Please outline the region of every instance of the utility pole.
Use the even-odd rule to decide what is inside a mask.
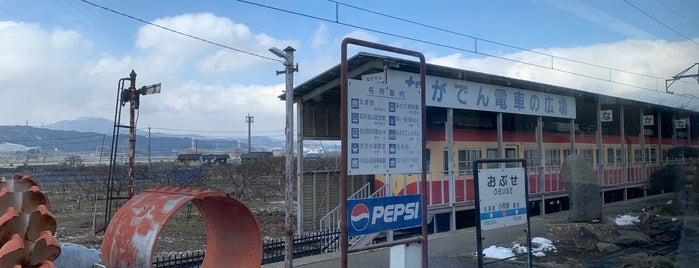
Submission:
[[[254,121],[254,116],[250,116],[249,113],[246,117],[246,122],[248,125],[248,153],[251,153],[251,123],[255,122]]]
[[[285,74],[286,78],[286,90],[285,94],[286,110],[286,124],[285,128],[286,142],[285,152],[286,158],[286,185],[285,194],[286,198],[285,203],[285,257],[285,267],[289,268],[293,267],[293,239],[294,231],[292,223],[293,205],[294,172],[293,167],[293,134],[294,136],[293,125],[293,73],[298,71],[298,65],[295,67],[293,61],[295,49],[289,46],[282,51],[273,47],[268,50],[284,60],[285,71],[276,71],[276,75]]]

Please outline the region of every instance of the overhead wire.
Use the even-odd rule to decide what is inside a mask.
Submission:
[[[674,13],[679,16],[698,27],[699,27],[699,23],[695,22],[697,21],[692,20],[686,16],[682,14],[666,4],[659,0],[654,0],[658,3]]]
[[[104,10],[126,17],[143,23],[149,25],[171,32],[180,35],[195,39],[212,45],[231,50],[248,55],[270,60],[279,62],[283,62],[282,60],[258,54],[215,42],[207,39],[183,32],[164,26],[121,12],[86,0],[79,0],[85,3]]]
[[[335,20],[320,17],[267,5],[244,0],[236,0],[239,2],[277,11],[340,25],[398,38],[436,46],[485,56],[508,61],[551,70],[601,81],[608,82],[624,86],[656,92],[661,92],[657,89],[650,88],[612,80],[611,78],[602,78],[573,71],[569,71],[563,70],[554,66],[547,66],[483,52],[473,49],[468,49],[461,47],[457,47],[440,43],[393,33],[366,27],[350,23],[340,21],[338,11],[336,11],[336,16]],[[422,23],[355,6],[342,3],[335,0],[327,0],[339,5],[357,9],[363,11],[417,25],[444,32],[474,39],[510,48],[550,57],[554,59],[566,60],[571,62],[613,71],[635,75],[664,81],[666,78],[614,68],[549,54],[499,42],[485,39]]]
[[[534,50],[521,47],[500,42],[482,38],[457,32],[455,31],[418,22],[387,14],[352,5],[347,4],[334,0],[326,0],[334,3],[381,16],[420,26],[439,31],[473,39],[477,41],[481,41],[517,50],[524,51],[535,54],[551,57],[551,58],[564,60],[572,62],[605,69],[609,70],[622,72],[630,74],[652,78],[665,79],[663,78],[654,76],[605,66],[573,59],[554,55]],[[471,50],[466,49],[466,51],[487,56],[500,58],[497,56],[479,52],[477,49]],[[547,66],[534,64],[530,64],[542,68],[550,68]]]
[[[684,35],[656,18],[630,2],[628,0],[624,0],[624,2],[635,9],[653,20],[671,31],[684,38],[688,40],[698,46],[699,46],[699,43]]]
[[[659,90],[621,82],[602,78],[571,71],[563,70],[552,65],[547,66],[478,51],[477,48],[469,49],[449,45],[379,30],[350,23],[340,21],[337,13],[335,20],[262,4],[244,0],[237,0],[240,2],[281,12],[358,29],[398,38],[436,46],[490,57],[556,71],[620,85],[657,92]],[[327,0],[338,5],[356,9],[362,11],[420,26],[460,36],[474,39],[476,42],[481,41],[523,51],[551,57],[553,59],[558,59],[608,70],[641,76],[656,79],[666,79],[664,78],[600,65],[553,55],[499,42],[481,38],[426,24],[356,6],[347,4],[334,0]],[[81,0],[82,2],[131,19],[168,31],[184,36],[217,46],[253,56],[280,62],[281,60],[261,55],[222,44],[151,22],[136,17],[86,0]],[[697,43],[671,28],[628,2],[629,1],[623,0],[627,3],[679,35],[697,44]]]

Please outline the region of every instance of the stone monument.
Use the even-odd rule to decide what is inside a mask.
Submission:
[[[588,222],[601,219],[603,203],[601,197],[599,184],[597,176],[593,169],[588,165],[580,155],[569,155],[564,162],[560,174],[564,184],[568,192],[570,204],[569,216],[570,222]]]

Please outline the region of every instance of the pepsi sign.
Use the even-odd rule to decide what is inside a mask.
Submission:
[[[362,235],[384,231],[407,228],[421,225],[422,221],[421,200],[421,195],[417,194],[413,195],[408,195],[374,198],[347,200],[347,210],[349,222],[348,227],[348,235],[353,236]]]

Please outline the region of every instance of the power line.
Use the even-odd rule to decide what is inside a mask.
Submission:
[[[93,6],[116,14],[122,16],[141,22],[145,24],[160,28],[167,31],[191,38],[213,45],[245,54],[261,58],[275,61],[282,62],[282,61],[277,59],[265,56],[251,52],[239,49],[226,45],[222,44],[203,38],[189,34],[164,26],[151,22],[147,21],[125,13],[100,5],[91,2],[86,0],[79,0],[85,3]]]
[[[625,3],[634,8],[638,11],[642,13],[658,23],[675,33],[684,38],[699,46],[699,43],[682,34],[669,26],[662,22],[643,10],[626,0],[624,0]]]
[[[654,0],[658,3],[662,5],[666,8],[674,13],[679,16],[683,18],[698,27],[699,27],[699,23],[698,23],[682,14],[677,11],[666,4],[659,0]]]
[[[559,59],[594,67],[620,72],[651,78],[664,80],[665,78],[613,68],[581,61],[557,56],[516,46],[468,35],[454,31],[429,25],[363,8],[338,2],[334,0],[327,0],[338,5],[349,7],[393,19],[452,34],[474,39],[475,43],[479,41],[486,42],[519,50],[546,56],[551,57],[552,61],[550,66],[541,65],[482,52],[477,51],[477,47],[471,50],[417,38],[391,33],[340,21],[338,17],[333,20],[289,10],[243,0],[237,0],[240,2],[286,13],[363,30],[394,37],[437,46],[441,47],[495,58],[523,64],[541,68],[548,69],[579,76],[612,83],[651,91],[657,91],[659,90],[615,81],[609,79],[605,79],[571,71],[562,70],[553,66],[553,59]],[[182,32],[138,18],[85,0],[81,0],[82,2],[128,18],[178,34],[217,46],[238,52],[262,58],[280,62],[280,60],[246,51],[235,48]],[[642,12],[673,31],[698,45],[697,43],[671,28],[639,9]],[[626,1],[629,5],[634,6]]]
[[[665,79],[661,77],[656,77],[651,75],[633,72],[609,67],[582,61],[558,56],[517,46],[469,35],[461,33],[451,30],[422,23],[375,11],[343,3],[333,0],[327,0],[333,2],[339,5],[345,6],[378,15],[408,23],[456,35],[473,39],[476,41],[481,41],[513,49],[549,57],[553,59],[559,59],[594,67],[636,75],[650,78]],[[465,51],[473,53],[522,63],[527,63],[517,60],[511,60],[511,59],[480,52],[476,48],[473,50],[466,49]],[[528,63],[530,65],[550,69],[556,69],[552,67]]]
[[[665,80],[666,78],[619,69],[604,66],[553,55],[516,46],[472,36],[446,29],[382,13],[364,8],[354,6],[338,2],[334,0],[327,0],[338,5],[354,8],[363,11],[412,24],[457,35],[474,39],[475,42],[480,41],[486,42],[536,54],[547,56],[552,59],[550,67],[542,65],[491,54],[478,51],[477,48],[469,49],[447,45],[435,42],[374,29],[340,21],[339,18],[339,11],[336,11],[336,18],[333,20],[289,10],[244,0],[237,0],[240,2],[264,8],[317,20],[381,34],[398,38],[465,52],[481,55],[504,60],[556,71],[597,80],[616,84],[650,91],[658,92],[659,90],[616,81],[612,80],[611,77],[606,79],[571,71],[563,70],[555,67],[553,63],[553,59],[559,59],[608,70],[609,72],[613,71],[636,75],[659,80]]]

